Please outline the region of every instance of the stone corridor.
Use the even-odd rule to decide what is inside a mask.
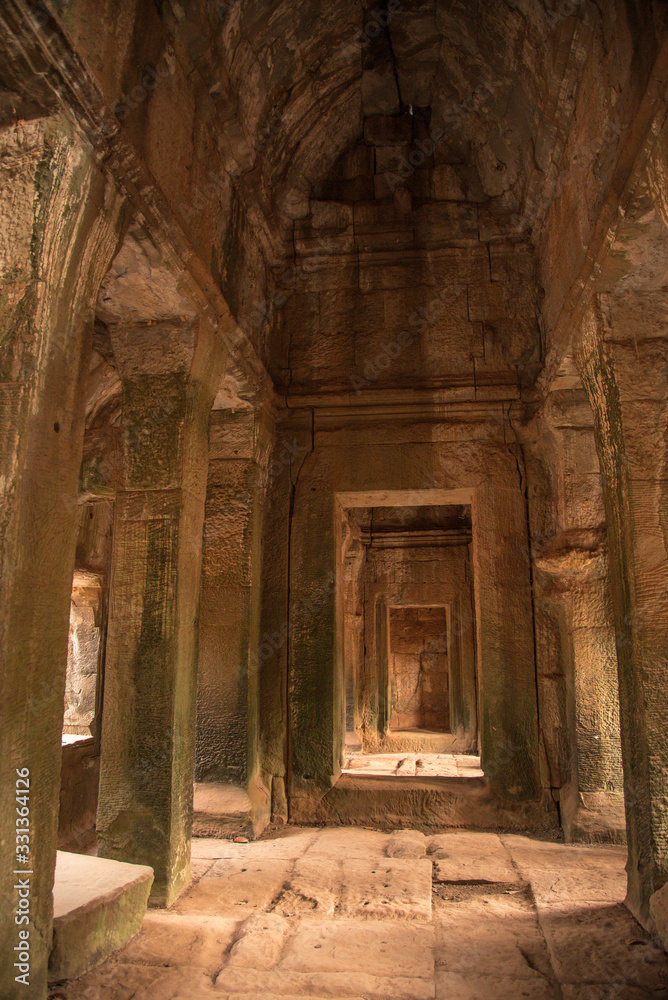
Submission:
[[[171,1000],[205,998],[651,1000],[665,996],[668,902],[668,3],[659,0],[0,0],[0,1000]]]
[[[149,910],[140,934],[110,960],[76,982],[53,987],[51,1000],[291,1000],[616,1000],[664,1000],[668,995],[668,956],[652,942],[622,904],[626,889],[625,849],[611,846],[567,846],[517,835],[455,831],[435,836],[412,830],[390,833],[348,828],[292,829],[273,837],[245,844],[203,838],[192,840],[193,885],[170,911]]]

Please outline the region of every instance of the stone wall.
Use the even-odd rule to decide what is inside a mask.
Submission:
[[[62,746],[62,761],[58,829],[58,849],[76,852],[86,852],[95,846],[95,828],[98,798],[100,760],[98,743],[93,739]]]

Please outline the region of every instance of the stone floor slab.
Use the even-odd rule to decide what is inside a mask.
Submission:
[[[236,938],[241,920],[211,916],[177,915],[153,909],[147,913],[141,928],[141,933],[111,959],[121,964],[132,964],[165,967],[181,965],[204,970],[210,974],[217,972],[224,963],[226,953]]]
[[[356,971],[309,973],[286,971],[261,972],[250,970],[223,970],[216,981],[216,993],[248,1000],[249,996],[261,996],[264,1000],[268,995],[283,998],[293,996],[315,1000],[324,996],[329,1000],[350,1000],[361,997],[365,1000],[432,1000],[435,996],[435,986],[433,976],[430,980],[396,977],[377,977]]]
[[[568,846],[516,836],[457,830],[427,840],[431,853],[425,858],[387,858],[397,836],[351,827],[291,831],[290,835],[242,845],[211,841],[193,863],[199,880],[169,912],[150,910],[141,933],[124,951],[78,981],[62,985],[67,1000],[245,1000],[485,1000],[668,1000],[668,957],[651,942],[621,903],[624,891],[624,852],[614,848]],[[422,834],[404,830],[397,839],[423,846]],[[431,858],[439,881],[430,882]],[[218,857],[231,849],[241,857]]]
[[[342,914],[372,917],[430,919],[432,906],[432,863],[425,859],[387,859],[380,859],[375,863],[354,859],[343,861],[343,885],[340,908]]]
[[[664,952],[654,944],[622,904],[602,904],[581,905],[564,902],[561,906],[546,907],[541,912],[541,923],[550,951],[552,964],[559,980],[564,984],[581,985],[590,983],[605,984],[616,984],[621,988],[643,988],[651,998],[653,991],[668,989],[668,960]]]
[[[165,969],[131,964],[109,963],[74,982],[67,983],[65,988],[67,1000],[210,1000],[220,1000],[220,994],[214,991],[211,978],[201,969],[184,967]]]
[[[193,837],[191,844],[191,860],[230,859],[246,860],[275,859],[293,860],[301,856],[304,852],[317,838],[319,833],[318,829],[296,828],[287,829],[278,835],[243,844],[235,843],[231,840],[216,838]]]
[[[285,917],[296,917],[310,914],[329,915],[334,914],[340,903],[343,883],[343,864],[341,860],[316,855],[298,859],[293,868],[274,907],[275,912]]]
[[[266,911],[278,897],[293,865],[290,860],[272,860],[254,861],[226,860],[216,861],[208,873],[185,893],[171,911],[176,913],[221,916],[228,917]]]
[[[388,839],[388,834],[376,831],[352,827],[330,828],[322,829],[313,842],[307,849],[305,856],[310,857],[317,856],[335,859],[346,859],[353,858],[374,860],[385,855],[385,850]]]
[[[344,771],[359,775],[365,773],[388,776],[400,773],[414,775],[416,768],[415,762],[416,758],[414,754],[397,752],[385,754],[355,754],[348,757]]]
[[[274,913],[252,915],[244,922],[239,930],[238,939],[232,948],[227,964],[228,968],[241,968],[265,970],[274,967],[279,961],[286,941],[290,932],[290,925],[286,920]],[[216,968],[221,969],[222,961]]]
[[[416,754],[416,773],[425,776],[431,775],[436,776],[458,776],[457,758],[452,754]]]
[[[337,972],[359,970],[370,976],[384,977],[390,973],[399,977],[422,979],[433,978],[434,970],[433,948],[434,944],[434,929],[406,921],[396,922],[351,920],[345,919],[302,923],[288,943],[280,969],[304,972]]]
[[[461,975],[456,973],[438,972],[436,980],[436,1000],[563,1000],[557,985],[543,979],[531,981],[493,976]]]
[[[197,881],[202,877],[210,870],[214,863],[212,859],[207,860],[195,860],[191,861],[191,873],[193,881]]]
[[[508,849],[522,877],[531,883],[534,894],[539,905],[570,901],[577,903],[586,901],[621,902],[626,895],[626,848],[614,846],[565,845],[551,842],[536,841],[519,835],[501,835],[502,842]]]
[[[434,920],[437,925],[436,964],[440,970],[469,977],[479,975],[509,979],[518,982],[553,978],[548,949],[534,908],[525,894],[511,893],[506,895],[477,896],[435,908]]]
[[[470,831],[453,831],[431,838],[427,852],[434,860],[434,880],[446,882],[472,881],[496,883],[520,883],[520,876],[499,836],[493,833]]]

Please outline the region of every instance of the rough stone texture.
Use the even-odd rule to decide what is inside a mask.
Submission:
[[[274,1000],[369,997],[396,1000],[519,1000],[559,1000],[563,997],[642,1000],[663,996],[668,986],[668,960],[620,903],[625,890],[624,850],[616,847],[568,846],[523,837],[453,832],[433,839],[431,845],[458,844],[451,857],[464,861],[453,880],[431,879],[428,860],[389,860],[384,855],[391,840],[374,830],[294,829],[243,846],[210,840],[199,845],[209,856],[243,849],[247,869],[254,869],[247,912],[222,911],[215,916],[193,911],[182,913],[185,898],[169,913],[148,912],[140,934],[109,961],[78,981],[60,986],[67,1000],[118,1000],[159,998],[185,1000],[219,997],[241,1000],[264,996]],[[340,906],[377,877],[382,876],[370,898],[380,904],[372,915]],[[274,897],[276,855],[287,854],[284,892]],[[431,906],[404,912],[407,890]],[[198,889],[226,879],[213,869],[201,876]],[[306,889],[307,876],[313,894],[296,907],[296,886]],[[229,882],[239,878],[239,869],[229,869]],[[418,831],[406,830],[406,839],[421,837]],[[323,902],[330,886],[329,906],[312,905]],[[441,857],[434,867],[449,863]]]
[[[58,852],[53,893],[54,908],[53,943],[49,959],[49,977],[54,980],[76,978],[103,961],[140,931],[146,910],[153,877],[152,869],[92,857]]]
[[[0,703],[3,707],[2,742],[2,856],[5,873],[16,868],[16,770],[26,768],[30,774],[30,859],[35,861],[31,885],[31,972],[29,988],[14,983],[13,954],[18,929],[13,920],[4,920],[1,934],[0,992],[9,996],[22,987],[30,1000],[43,994],[51,935],[51,890],[55,861],[68,623],[77,521],[76,491],[83,436],[83,390],[90,349],[90,327],[97,288],[113,255],[118,238],[120,200],[91,159],[91,152],[66,119],[39,119],[0,131],[2,174],[0,209],[4,224],[0,236],[0,270],[2,274],[0,374],[2,459],[0,465],[3,498],[0,522],[0,632],[3,655]],[[14,913],[19,902],[12,880],[5,878],[0,889],[0,907],[6,916]]]
[[[517,883],[521,880],[502,842],[495,835],[453,831],[447,834],[434,837],[429,840],[428,854],[434,863],[434,880],[442,883],[475,882]]]
[[[481,826],[551,830],[558,818],[569,841],[621,841],[629,832],[628,905],[649,926],[650,902],[668,878],[666,705],[665,348],[668,21],[654,0],[365,3],[213,0],[34,3],[6,0],[0,14],[0,310],[3,514],[0,518],[2,677],[3,793],[10,796],[16,767],[33,769],[32,836],[42,864],[34,883],[35,996],[43,1000],[54,857],[63,696],[101,731],[100,850],[156,866],[155,901],[170,902],[188,882],[193,760],[200,780],[231,782],[250,797],[252,834],[291,820]],[[445,608],[450,742],[434,745],[413,731],[392,745],[391,608]],[[73,567],[99,576],[99,626],[89,607],[72,636],[98,646],[105,670],[103,717],[89,718],[92,677],[66,685],[67,623]],[[340,775],[350,752],[479,752],[484,778],[421,773],[411,759],[393,777]],[[80,503],[114,504],[113,565],[83,566],[74,557],[78,473]],[[418,719],[416,698],[402,698],[394,721],[445,726],[445,673],[436,671],[435,700]],[[292,984],[338,991],[339,973],[290,972]],[[445,521],[444,507],[466,510],[457,544]],[[14,804],[4,802],[0,843],[12,845]],[[156,994],[186,981],[165,971]],[[118,967],[123,989],[132,994],[132,969]],[[478,976],[472,992],[490,993],[492,977]],[[554,984],[531,979],[530,991],[547,996]],[[2,974],[13,944],[2,934]],[[11,888],[3,888],[2,912],[12,912]],[[277,985],[271,968],[256,989]],[[469,988],[445,977],[442,990]]]
[[[222,837],[248,834],[252,832],[252,803],[247,793],[237,786],[220,782],[195,783],[193,797],[193,821],[192,830],[195,837],[211,836]]]
[[[249,732],[257,734],[258,676],[257,650],[259,646],[262,513],[262,492],[266,484],[266,468],[270,446],[270,434],[260,415],[243,408],[240,413],[215,409],[210,432],[210,454],[204,534],[202,599],[199,626],[198,719],[196,758],[196,775],[199,781],[231,781],[245,786],[252,774],[256,759],[248,760]]]
[[[155,872],[152,900],[169,906],[190,882],[189,856],[192,819],[196,645],[194,627],[198,613],[208,442],[209,413],[224,361],[224,352],[207,318],[172,323],[178,348],[173,359],[149,351],[154,327],[149,323],[127,324],[122,320],[113,328],[112,342],[123,384],[124,479],[116,504],[105,677],[107,705],[101,752],[100,794],[97,825],[100,854],[120,860],[151,861]],[[132,689],[133,697],[127,707],[122,691]]]
[[[668,951],[668,891],[665,886],[652,895],[650,902],[650,912],[651,930],[653,935],[660,943],[664,949]]]
[[[58,849],[66,851],[78,851],[91,847],[95,839],[95,825],[97,809],[99,776],[99,750],[93,739],[62,746],[61,782],[59,810],[58,839]]]
[[[69,641],[65,696],[64,733],[91,734],[91,729],[96,713],[96,700],[98,669],[102,627],[104,623],[103,612],[103,592],[102,581],[97,575],[75,572],[72,591],[69,627]]]
[[[386,855],[390,858],[413,858],[418,859],[423,858],[426,852],[427,843],[424,835],[416,831],[399,831],[390,837],[386,849]]]

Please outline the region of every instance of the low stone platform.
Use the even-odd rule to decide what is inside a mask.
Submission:
[[[435,831],[451,828],[468,828],[484,830],[502,830],[557,835],[559,831],[559,818],[553,801],[546,794],[540,802],[510,803],[501,801],[490,788],[481,774],[449,776],[426,776],[397,773],[390,775],[351,771],[343,774],[321,800],[313,796],[293,796],[291,800],[291,818],[294,823],[374,826],[388,830],[416,827]]]
[[[349,753],[343,773],[359,777],[368,775],[383,776],[453,777],[468,778],[485,778],[480,765],[480,757],[466,754],[438,753],[393,752],[382,754]]]
[[[425,754],[464,754],[471,753],[475,747],[469,738],[459,737],[455,734],[419,729],[407,729],[403,730],[394,730],[381,739],[365,738],[363,750],[367,754],[386,754],[398,752]]]
[[[193,817],[192,833],[196,837],[233,837],[237,835],[253,837],[252,805],[250,798],[244,789],[228,783],[216,782],[194,784]]]
[[[54,889],[54,933],[49,965],[49,977],[52,982],[76,977],[93,968],[124,945],[139,932],[147,909],[148,897],[153,881],[153,870],[149,867],[128,864],[86,855],[73,854],[59,851],[57,855]]]

